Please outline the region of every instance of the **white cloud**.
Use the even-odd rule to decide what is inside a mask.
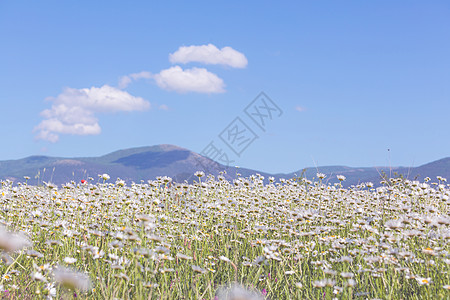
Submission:
[[[135,97],[126,92],[110,86],[106,85],[99,88],[95,87],[81,89],[67,88],[59,95],[55,98],[46,99],[53,102],[52,107],[41,112],[41,116],[45,119],[33,129],[36,133],[36,138],[53,142],[58,141],[60,134],[84,135],[95,135],[100,134],[101,130],[94,113],[109,113],[123,111],[142,111],[150,108],[150,103],[139,97]]]
[[[295,109],[296,110],[299,112],[304,112],[306,109],[304,107],[300,106],[296,106]]]
[[[226,65],[235,68],[245,68],[248,63],[247,59],[244,54],[237,51],[230,47],[223,47],[222,49],[218,49],[217,47],[212,44],[196,46],[183,46],[179,48],[176,52],[169,55],[169,59],[171,63],[182,63],[197,62],[207,64],[217,64]]]
[[[143,71],[139,73],[134,73],[124,76],[119,79],[118,88],[123,89],[127,87],[131,82],[140,79],[148,79],[152,78],[151,72]]]
[[[175,66],[168,69],[162,70],[160,73],[153,76],[158,86],[163,89],[174,91],[181,93],[191,92],[206,93],[221,93],[225,91],[224,86],[225,86],[223,80],[216,75],[203,68],[195,68],[183,70],[180,66]]]

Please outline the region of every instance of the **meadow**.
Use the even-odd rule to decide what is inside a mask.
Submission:
[[[326,175],[320,173],[311,181],[304,178],[275,181],[271,178],[265,183],[260,175],[228,181],[222,176],[212,177],[197,171],[195,184],[175,183],[168,177],[160,177],[152,181],[128,184],[121,180],[111,180],[107,174],[58,187],[50,183],[34,186],[3,181],[1,189],[0,244],[2,250],[0,299],[450,299],[449,252],[450,190],[445,178],[426,179],[421,182],[399,178],[384,179],[382,187],[375,188],[371,182],[343,189],[341,184],[328,184]]]

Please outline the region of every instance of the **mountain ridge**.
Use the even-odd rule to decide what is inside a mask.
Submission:
[[[138,147],[118,150],[96,157],[54,157],[42,155],[33,155],[21,159],[0,161],[0,179],[7,179],[17,182],[24,181],[24,176],[29,176],[28,184],[38,184],[44,181],[50,181],[56,184],[62,184],[72,181],[77,181],[91,177],[95,178],[99,174],[108,173],[112,179],[119,178],[128,182],[154,179],[158,176],[170,176],[175,181],[193,180],[195,171],[200,171],[217,176],[223,171],[227,172],[222,174],[229,180],[235,179],[238,173],[245,177],[255,174],[260,174],[267,179],[270,175],[276,179],[297,177],[302,175],[309,179],[315,178],[318,172],[326,174],[325,182],[333,183],[337,182],[336,175],[343,175],[347,178],[344,183],[348,186],[370,181],[377,185],[381,179],[380,173],[396,173],[412,179],[418,176],[422,179],[427,176],[434,179],[438,175],[446,178],[450,176],[450,157],[443,158],[414,168],[404,167],[365,167],[331,166],[311,167],[302,169],[289,173],[270,173],[246,168],[228,167],[187,149],[174,145],[163,144],[159,145]]]

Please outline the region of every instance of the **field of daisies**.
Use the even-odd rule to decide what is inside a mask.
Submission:
[[[341,184],[328,185],[326,175],[320,174],[312,181],[303,178],[275,181],[271,178],[265,181],[260,175],[228,181],[222,176],[212,177],[197,171],[195,184],[172,182],[170,177],[160,177],[153,181],[129,184],[119,179],[113,181],[107,174],[61,186],[45,183],[40,187],[1,181],[0,239],[1,261],[0,299],[397,299],[450,299],[449,253],[450,225],[450,189],[445,178],[427,179],[421,182],[397,178],[382,181],[383,186],[376,188],[370,182],[344,189]]]

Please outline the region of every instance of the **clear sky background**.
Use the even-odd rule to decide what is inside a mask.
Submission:
[[[160,144],[172,144],[200,152],[212,141],[227,151],[236,165],[271,172],[289,172],[316,165],[378,166],[382,165],[417,166],[450,155],[449,123],[450,111],[450,3],[446,1],[325,1],[161,1],[18,1],[0,1],[0,121],[1,135],[0,160],[21,158],[36,154],[69,157],[102,155],[119,149]],[[259,137],[237,158],[217,137],[238,115]],[[242,111],[262,90],[282,109],[283,114],[270,120],[264,133]]]

